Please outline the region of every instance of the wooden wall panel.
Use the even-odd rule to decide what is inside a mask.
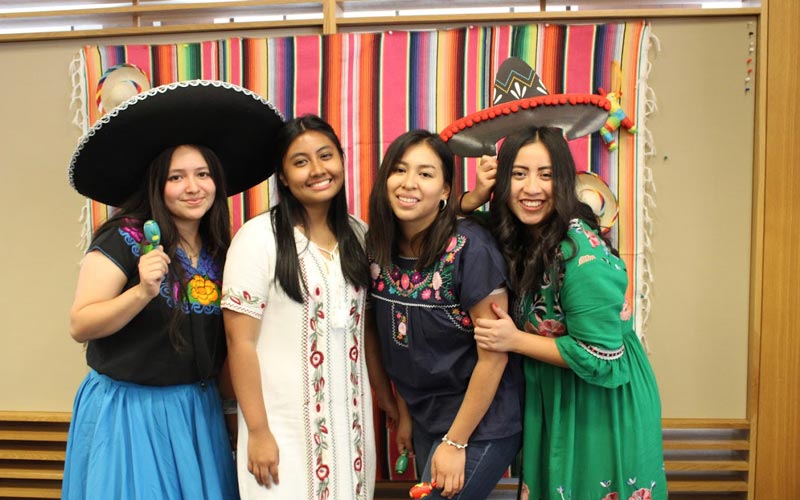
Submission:
[[[766,120],[764,178],[764,216],[763,275],[757,420],[755,475],[755,500],[800,498],[800,257],[800,127],[800,56],[797,51],[800,46],[800,2],[793,0],[765,0],[768,39],[766,69]]]

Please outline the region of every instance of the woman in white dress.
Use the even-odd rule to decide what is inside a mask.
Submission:
[[[334,130],[319,117],[308,115],[287,122],[276,139],[279,161],[276,168],[280,201],[274,209],[247,222],[233,238],[224,272],[222,305],[232,377],[240,408],[237,459],[239,486],[242,499],[322,500],[327,499],[372,499],[376,466],[368,363],[380,404],[395,414],[390,386],[380,364],[380,355],[371,328],[364,329],[365,292],[369,285],[368,263],[363,246],[365,223],[348,215],[344,183],[344,152]]]

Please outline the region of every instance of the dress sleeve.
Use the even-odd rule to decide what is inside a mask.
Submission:
[[[93,240],[87,252],[98,251],[114,263],[125,275],[129,281],[138,277],[138,263],[141,253],[140,244],[143,236],[140,229],[132,227],[120,227],[107,230]]]
[[[629,364],[623,341],[623,335],[629,323],[621,319],[627,285],[627,275],[621,260],[609,253],[598,237],[586,227],[576,234],[570,233],[577,248],[574,256],[565,262],[565,273],[560,295],[560,300],[564,316],[567,335],[557,338],[556,343],[562,356],[573,371],[580,377],[590,383],[608,388],[617,387],[629,382]]]
[[[458,269],[459,297],[461,306],[464,310],[468,311],[497,288],[507,288],[507,269],[505,261],[495,241],[488,231],[473,222],[467,223],[461,221],[461,234],[467,238],[459,257],[460,261]]]
[[[269,213],[250,220],[242,226],[233,239],[228,251],[223,276],[223,294],[221,302],[221,308],[245,314],[260,320],[263,316],[269,286],[274,280],[275,241],[269,222]]]

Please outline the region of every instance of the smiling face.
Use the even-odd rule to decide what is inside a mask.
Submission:
[[[441,201],[449,198],[450,186],[445,182],[442,162],[434,150],[426,143],[422,142],[409,147],[399,161],[392,166],[386,184],[388,200],[393,212],[406,235],[412,236],[424,230],[431,225],[438,215]]]
[[[174,150],[171,160],[169,170],[163,192],[164,202],[169,211],[177,221],[188,221],[199,222],[213,204],[216,192],[216,186],[205,158],[196,148],[189,146],[179,146]]]
[[[315,206],[329,205],[331,201],[342,188],[344,181],[344,170],[343,159],[336,146],[329,137],[319,131],[309,130],[294,138],[283,158],[282,172],[280,176],[280,180],[300,203],[307,208]]]
[[[526,145],[519,149],[511,170],[510,188],[507,204],[512,213],[523,223],[530,227],[534,228],[548,218],[554,209],[553,190],[553,170],[550,155],[547,149],[540,140]]]

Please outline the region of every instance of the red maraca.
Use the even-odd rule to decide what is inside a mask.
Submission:
[[[410,498],[415,499],[420,499],[426,497],[432,492],[432,489],[437,485],[434,483],[421,482],[416,484],[410,489],[409,494]]]

